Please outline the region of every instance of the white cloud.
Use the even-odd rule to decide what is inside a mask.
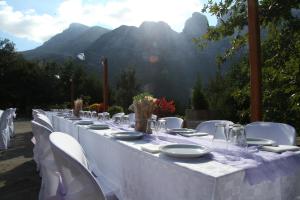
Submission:
[[[96,25],[115,28],[121,25],[129,25],[138,26],[144,21],[165,21],[175,30],[179,32],[182,30],[185,20],[191,16],[193,12],[200,11],[203,6],[199,0],[130,0],[108,1],[105,3],[85,3],[81,0],[65,0],[58,7],[55,16],[44,14],[40,15],[33,9],[22,12],[14,10],[12,6],[8,5],[5,1],[0,1],[0,26],[1,30],[8,32],[18,37],[21,37],[38,42],[43,42],[68,27],[71,22],[76,22],[91,26]]]

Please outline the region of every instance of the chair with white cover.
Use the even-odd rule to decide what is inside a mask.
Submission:
[[[116,117],[121,117],[125,115],[125,113],[123,112],[119,113],[117,113],[112,116],[113,121],[115,118]]]
[[[59,186],[60,184],[60,177],[50,144],[49,137],[53,130],[51,130],[41,124],[40,124],[35,121],[31,121],[32,127],[32,131],[35,136],[36,140],[35,151],[34,159],[35,159],[38,165],[40,170],[40,174],[42,178],[42,181],[39,194],[39,200],[50,200],[60,199],[61,195]]]
[[[217,124],[221,123],[226,125],[226,128],[229,128],[229,125],[235,124],[231,121],[225,120],[208,120],[210,121],[205,121],[200,123],[196,128],[196,129],[198,132],[202,132],[207,133],[211,135],[214,135],[215,138],[220,139],[226,139],[225,136],[226,135],[215,135],[216,124]]]
[[[183,119],[176,117],[167,117],[163,118],[159,118],[165,120],[166,120],[166,128],[169,129],[181,128],[183,124]]]
[[[90,172],[87,159],[81,146],[74,138],[67,134],[60,132],[55,132],[50,135],[50,141],[53,153],[58,167],[61,175],[64,192],[64,200],[96,200],[113,199],[117,199],[115,195],[111,192],[106,192],[103,185],[101,185],[101,180],[97,180],[95,176]]]
[[[279,145],[295,145],[296,135],[296,133],[295,128],[290,125],[282,123],[268,122],[255,122],[245,125],[245,129],[247,137],[254,138],[260,138],[269,139],[274,141]]]
[[[46,115],[39,113],[37,113],[34,118],[34,122],[35,121],[45,126],[49,129],[53,131],[54,131],[54,129],[51,121]]]
[[[11,113],[10,109],[6,109],[2,114],[0,120],[0,150],[7,149],[10,144],[10,136],[9,127],[9,123],[10,111]]]
[[[9,129],[10,137],[14,137],[15,136],[14,121],[13,123],[14,119],[15,117],[16,119],[16,108],[12,108],[8,109],[10,110],[10,115],[8,119]]]

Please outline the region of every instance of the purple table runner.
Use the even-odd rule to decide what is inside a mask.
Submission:
[[[285,176],[294,174],[298,170],[300,169],[300,154],[296,152],[291,152],[289,151],[279,154],[271,152],[261,151],[258,150],[257,147],[250,147],[246,150],[240,148],[232,145],[228,145],[222,141],[212,141],[206,138],[197,137],[189,138],[184,137],[179,135],[172,135],[160,133],[156,137],[152,135],[146,135],[143,139],[154,144],[164,144],[173,143],[192,144],[201,145],[210,148],[211,150],[212,159],[218,162],[239,168],[245,170],[245,179],[249,184],[254,185],[266,180],[273,181],[277,178],[281,176]]]

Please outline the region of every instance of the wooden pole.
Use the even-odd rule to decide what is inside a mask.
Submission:
[[[74,84],[73,75],[70,79],[70,88],[71,102],[71,108],[75,107],[74,106]]]
[[[108,62],[107,58],[102,58],[101,62],[103,67],[103,99],[104,107],[104,111],[107,111],[108,107],[108,97],[109,93],[108,88]]]
[[[261,104],[262,99],[261,90],[261,59],[260,36],[260,30],[258,12],[258,4],[257,0],[248,0],[248,13],[249,45],[249,61],[251,69],[250,79],[251,85],[251,107],[250,105],[251,113],[251,120],[252,122],[257,121],[261,121],[262,119]]]

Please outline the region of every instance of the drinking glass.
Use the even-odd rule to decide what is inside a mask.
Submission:
[[[151,131],[154,136],[156,137],[159,135],[157,135],[159,131],[159,128],[158,121],[151,119],[153,120],[149,120],[150,126]]]
[[[218,140],[225,140],[226,142],[226,148],[227,150],[228,136],[226,128],[226,124],[224,123],[216,123],[215,126],[215,131],[213,135],[212,141],[212,145],[214,145],[215,141]]]
[[[114,123],[116,124],[120,124],[121,122],[121,117],[119,116],[115,116],[114,119]]]
[[[84,116],[84,111],[80,110],[79,113],[80,118],[83,118]]]
[[[159,120],[158,121],[158,131],[164,133],[166,133],[167,129],[166,128],[166,120],[161,119]]]
[[[124,127],[128,127],[130,123],[128,115],[123,115],[121,118],[121,123]]]
[[[246,134],[245,130],[243,126],[239,124],[234,124],[230,130],[229,135],[229,139],[230,143],[231,143],[236,146],[240,147],[244,149],[247,149],[247,141]]]
[[[106,120],[107,122],[110,118],[110,114],[108,112],[104,112],[103,114],[105,122]]]
[[[91,114],[92,119],[96,121],[98,116],[97,117],[97,112],[96,111],[92,111]]]
[[[103,113],[98,113],[98,117],[99,121],[104,121],[104,118]]]

